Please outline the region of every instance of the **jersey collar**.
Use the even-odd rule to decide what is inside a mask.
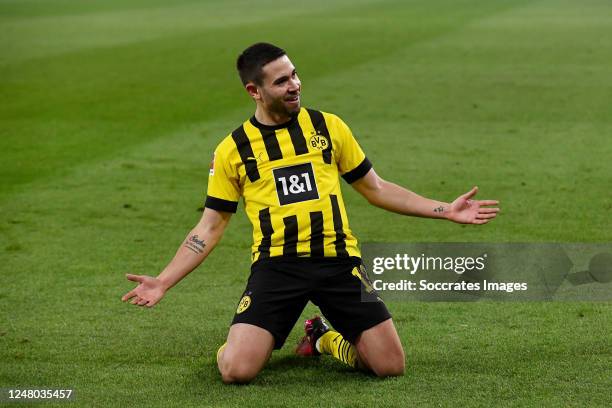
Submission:
[[[298,114],[294,114],[289,121],[286,122],[281,124],[275,125],[267,125],[263,124],[258,121],[257,120],[254,115],[249,119],[250,123],[256,127],[263,130],[276,130],[286,128],[290,126],[296,122]]]

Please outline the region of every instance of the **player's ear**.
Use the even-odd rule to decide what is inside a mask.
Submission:
[[[251,97],[255,100],[259,100],[261,99],[261,95],[257,86],[252,82],[248,82],[245,86],[245,88]]]

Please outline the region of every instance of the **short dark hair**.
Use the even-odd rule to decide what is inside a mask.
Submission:
[[[247,48],[238,56],[236,65],[238,72],[244,86],[251,81],[258,85],[262,85],[262,70],[265,65],[287,54],[283,49],[269,43],[260,42],[252,45]]]

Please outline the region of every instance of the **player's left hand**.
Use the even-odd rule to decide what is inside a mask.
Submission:
[[[451,203],[447,215],[447,219],[458,223],[467,224],[485,224],[496,217],[499,211],[499,207],[486,207],[489,206],[497,206],[499,202],[496,200],[472,200],[478,191],[478,187],[475,186],[468,192],[460,196]]]

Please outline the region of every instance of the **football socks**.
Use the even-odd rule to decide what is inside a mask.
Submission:
[[[219,360],[221,352],[224,350],[227,344],[227,342],[226,342],[222,345],[221,345],[217,352],[216,356],[217,364],[219,363]]]
[[[358,358],[357,351],[354,345],[345,340],[341,334],[333,330],[329,330],[318,339],[316,343],[316,347],[319,352],[323,354],[328,354],[348,365],[354,368],[358,368]]]

